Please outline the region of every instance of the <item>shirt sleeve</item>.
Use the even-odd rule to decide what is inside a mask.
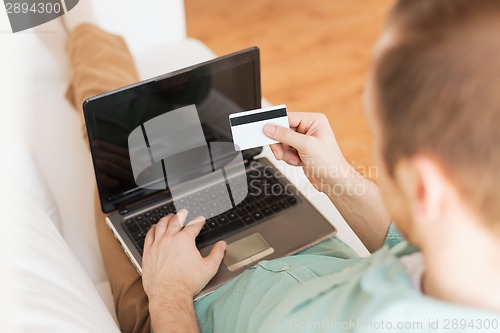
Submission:
[[[389,227],[388,232],[384,241],[384,245],[390,248],[391,248],[400,243],[406,240],[402,234],[398,231],[392,222],[391,223]]]

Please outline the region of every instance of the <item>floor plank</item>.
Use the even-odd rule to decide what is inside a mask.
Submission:
[[[327,115],[346,158],[361,170],[372,166],[370,134],[361,111],[361,97],[365,80],[370,64],[371,50],[381,29],[385,17],[394,0],[259,0],[245,1],[223,0],[185,0],[188,35],[202,41],[219,55],[225,54],[254,45],[261,49],[263,95],[274,104],[286,104],[291,111],[323,112]],[[376,178],[374,174],[369,174],[370,178]]]

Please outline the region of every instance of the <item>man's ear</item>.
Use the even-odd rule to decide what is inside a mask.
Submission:
[[[403,159],[396,165],[395,172],[395,177],[402,194],[407,203],[407,207],[412,211],[409,212],[415,222],[430,224],[440,220],[443,216],[445,205],[445,194],[448,190],[450,185],[449,181],[438,162],[434,159],[426,155],[417,155],[410,158]]]

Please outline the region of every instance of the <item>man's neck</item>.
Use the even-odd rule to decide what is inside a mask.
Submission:
[[[422,250],[426,266],[426,270],[423,277],[423,292],[430,296],[451,302],[484,309],[500,313],[500,244],[499,237],[478,223],[462,222],[457,221],[456,227],[444,236],[439,238],[430,239],[427,243],[422,245]]]

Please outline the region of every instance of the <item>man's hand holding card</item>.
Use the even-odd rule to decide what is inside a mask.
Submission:
[[[265,135],[263,131],[265,124],[271,124],[278,125],[286,128],[290,128],[287,114],[286,105],[281,105],[272,107],[241,112],[229,115],[229,120],[236,151],[259,147],[276,143],[279,143]]]

